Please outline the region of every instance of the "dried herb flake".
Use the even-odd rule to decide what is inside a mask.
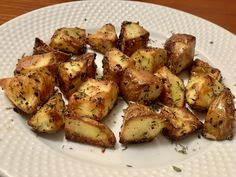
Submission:
[[[174,166],[171,167],[177,172],[182,172],[182,169],[178,167]]]

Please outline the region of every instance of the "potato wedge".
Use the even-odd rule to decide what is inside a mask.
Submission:
[[[154,101],[161,93],[163,86],[161,79],[148,72],[143,70],[138,70],[129,68],[124,72],[120,85],[120,90],[123,97],[127,102],[129,101],[138,102],[142,104],[146,104],[147,105]]]
[[[220,70],[211,66],[206,62],[203,61],[199,59],[195,59],[193,62],[193,64],[191,70],[191,74],[192,76],[203,75],[210,75],[210,76],[218,81],[220,81],[222,77],[221,74]]]
[[[132,54],[131,59],[133,59],[135,62],[135,68],[139,70],[143,70],[153,73],[158,69],[165,65],[167,61],[167,53],[164,49],[158,48],[146,48],[144,49],[138,49],[137,51]]]
[[[26,113],[31,114],[36,112],[38,107],[40,107],[53,93],[55,84],[55,80],[51,73],[47,69],[43,68],[45,69],[40,69],[36,71],[31,71],[25,74],[17,75],[11,78],[7,78],[3,79],[0,80],[0,86],[4,89],[5,93],[7,96],[17,108]]]
[[[223,140],[232,139],[233,137],[233,132],[235,117],[235,111],[234,100],[233,102],[234,97],[230,90],[225,90],[219,94],[211,103],[206,116],[204,124],[203,133],[202,131],[203,136],[209,139],[214,140]]]
[[[216,96],[220,94],[220,92],[224,90],[224,85],[223,85],[219,82],[210,76],[208,75],[201,75],[197,76],[191,76],[186,87],[186,98],[187,102],[192,108],[200,111],[202,110],[206,110],[209,108],[210,104]]]
[[[138,49],[142,48],[146,48],[149,38],[149,32],[141,26],[140,27],[139,22],[134,22],[124,21],[121,26],[121,31],[119,37],[118,43],[118,47],[122,52],[128,56],[130,56]]]
[[[182,79],[175,75],[165,66],[164,66],[158,70],[153,74],[157,76],[162,80],[163,85],[163,89],[159,98],[162,103],[168,106],[173,107],[183,107],[185,104],[185,88],[184,83]]]
[[[103,79],[108,80],[114,81],[115,82],[119,85],[121,78],[121,77],[123,73],[126,68],[130,68],[134,66],[134,61],[117,49],[115,48],[113,48],[105,54],[102,63],[103,61]]]
[[[78,114],[82,116],[84,116],[101,121],[109,112],[113,107],[117,99],[119,90],[117,85],[116,83],[112,81],[102,80],[89,79],[81,85],[76,92],[72,94],[68,101],[68,108],[69,112],[73,112]]]
[[[108,23],[110,24],[106,24],[100,29],[93,34],[89,34],[87,38],[87,44],[89,44],[93,50],[94,50],[103,54],[104,54],[112,48],[116,47],[117,39],[118,39],[115,28],[112,24]]]
[[[80,116],[77,114],[69,114],[71,115],[65,117],[65,135],[66,139],[78,142],[90,144],[107,148],[111,148],[115,146],[116,140],[114,133],[104,124],[92,119],[88,118],[85,116]]]
[[[65,106],[61,93],[56,92],[51,98],[50,96],[49,100],[36,112],[36,114],[27,121],[29,126],[31,126],[36,132],[43,133],[54,133],[61,129],[61,128],[64,124],[64,114]]]
[[[153,111],[148,107],[141,104],[135,103],[131,103],[126,110],[125,108],[124,114],[123,123],[121,127],[121,131],[119,134],[120,138],[119,142],[123,144],[136,143],[141,143],[150,141],[154,139],[162,130],[165,127],[166,121],[161,115]]]
[[[68,53],[77,54],[81,54],[85,53],[86,49],[86,33],[85,29],[78,28],[76,27],[72,28],[68,28],[64,27],[64,28],[57,29],[54,33],[51,39],[49,46],[53,48],[53,49],[57,49],[64,52]]]
[[[168,59],[167,66],[174,74],[178,74],[179,73],[183,70],[191,66],[194,57],[195,49],[196,38],[194,36],[186,34],[174,34],[165,42],[165,46],[164,47],[167,52]]]
[[[202,129],[203,125],[203,123],[191,112],[186,108],[184,106],[183,108],[171,107],[164,106],[161,110],[161,113],[163,117],[167,119],[167,125],[163,130],[164,135],[165,135],[174,140],[180,139],[197,131]]]

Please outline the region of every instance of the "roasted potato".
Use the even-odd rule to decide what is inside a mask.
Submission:
[[[153,74],[157,76],[162,80],[163,85],[163,89],[159,98],[162,103],[168,106],[173,107],[183,107],[185,104],[185,88],[184,83],[182,79],[175,75],[165,66],[164,66],[158,70]]]
[[[167,53],[164,49],[158,48],[146,48],[144,49],[138,49],[137,51],[132,54],[131,59],[133,59],[135,62],[135,68],[139,70],[143,70],[147,71],[151,73],[155,72],[155,71],[165,65],[167,61]]]
[[[153,140],[162,130],[165,127],[166,121],[161,115],[153,111],[148,107],[141,104],[135,103],[131,103],[128,107],[124,112],[124,113],[123,123],[121,127],[121,131],[119,134],[120,138],[119,142],[123,144],[134,143],[138,143],[147,142]]]
[[[208,75],[200,75],[198,76],[191,76],[186,87],[186,97],[187,103],[194,109],[199,110],[201,110],[199,111],[208,109],[210,104],[216,96],[220,94],[220,92],[224,90],[224,86],[219,82],[210,76]]]
[[[69,112],[73,112],[78,114],[82,116],[84,116],[101,121],[109,112],[113,107],[117,99],[119,89],[116,83],[112,81],[102,80],[89,79],[81,85],[76,92],[71,95],[68,101],[68,108]]]
[[[93,34],[88,35],[87,40],[87,44],[89,44],[93,50],[97,51],[103,54],[104,54],[112,48],[116,47],[117,39],[118,39],[116,33],[115,27],[111,24],[107,24],[103,26],[103,27]]]
[[[77,28],[78,27],[72,28],[64,28],[57,29],[54,33],[51,39],[49,46],[53,48],[53,49],[57,49],[64,52],[68,53],[77,54],[81,54],[85,53],[86,49],[86,33],[85,29]]]
[[[114,147],[116,140],[114,133],[104,124],[92,119],[88,118],[85,116],[81,116],[77,114],[71,114],[65,117],[65,135],[66,139],[78,142],[90,144],[107,148]]]
[[[156,76],[148,72],[143,70],[139,70],[128,68],[124,73],[120,84],[120,88],[121,94],[126,101],[130,101],[137,102],[148,105],[149,104],[153,101],[158,98],[158,97],[161,93],[163,86],[162,81]]]
[[[96,57],[96,53],[92,53],[88,52],[89,53],[86,53],[82,55],[77,56],[75,59],[77,61],[81,61],[85,60],[87,64],[86,67],[86,74],[88,78],[95,78],[96,74],[96,70],[97,66],[95,62]]]
[[[178,74],[179,73],[183,70],[187,68],[192,64],[194,56],[195,51],[195,47],[196,39],[194,36],[186,34],[173,34],[165,43],[164,48],[166,49],[168,58],[167,66],[174,74]]]
[[[220,70],[209,65],[208,63],[201,60],[199,59],[197,59],[193,61],[193,64],[191,70],[191,74],[192,76],[205,75],[210,75],[210,76],[218,81],[220,81],[222,76],[221,75],[221,74]]]
[[[81,60],[75,61],[77,60],[70,60],[72,61],[65,62],[60,64],[58,68],[59,81],[59,85],[60,89],[62,92],[67,98],[72,95],[87,78],[87,72],[86,74],[87,65],[87,61],[85,60]]]
[[[115,48],[113,48],[105,54],[102,62],[103,64],[103,79],[107,80],[111,80],[115,82],[119,85],[121,78],[121,77],[123,73],[126,68],[130,68],[134,66],[134,61],[117,49]]]
[[[51,73],[47,69],[43,68],[45,69],[40,69],[35,71],[31,71],[25,74],[17,75],[11,78],[7,78],[3,79],[0,80],[0,86],[4,89],[5,93],[9,99],[13,102],[14,105],[22,111],[26,113],[31,114],[36,112],[38,107],[42,105],[53,93],[54,92],[55,80]]]
[[[57,53],[58,58],[60,56],[62,58],[64,58],[63,61],[69,60],[68,59],[72,56],[68,54],[54,49],[48,45],[40,39],[39,38],[35,38],[35,41],[33,49],[33,55],[37,55],[46,53],[53,52]],[[60,60],[62,60],[61,58]]]
[[[138,22],[134,22],[124,21],[121,26],[121,29],[118,42],[118,47],[122,52],[128,56],[130,56],[138,49],[142,48],[146,48],[149,38],[149,32],[146,30],[141,26],[140,26]]]
[[[22,59],[18,60],[14,74],[25,73],[30,71],[35,70],[42,68],[46,68],[49,69],[56,77],[57,72],[57,68],[59,64],[59,63],[63,62],[68,59],[63,57],[57,52],[48,52],[50,53],[46,53],[37,55],[23,57]]]
[[[161,110],[161,113],[160,113],[163,117],[167,119],[167,124],[165,128],[163,130],[163,134],[174,140],[180,139],[201,129],[202,129],[203,125],[203,123],[191,112],[186,108],[184,106],[183,108],[171,107],[164,106]]]
[[[232,139],[233,137],[233,132],[235,117],[235,113],[234,100],[233,102],[234,97],[230,90],[223,90],[212,102],[209,108],[205,119],[203,131],[202,133],[204,137],[205,137],[212,140],[221,140]]]
[[[28,125],[32,127],[36,132],[43,133],[54,133],[58,131],[64,124],[64,114],[65,106],[61,93],[56,92],[52,97],[49,98],[49,99],[37,112],[35,115],[28,120]]]

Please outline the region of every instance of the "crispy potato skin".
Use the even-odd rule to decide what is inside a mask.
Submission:
[[[163,89],[159,98],[162,103],[168,106],[173,107],[183,107],[185,104],[185,88],[184,83],[182,79],[175,75],[165,66],[164,66],[158,70],[153,74],[157,76],[162,80],[163,85]]]
[[[167,125],[163,130],[164,135],[165,135],[174,140],[182,139],[182,138],[191,134],[197,131],[202,129],[203,125],[203,123],[199,121],[199,119],[192,113],[186,108],[168,107],[166,106],[161,109],[161,113],[163,117],[167,119]]]
[[[163,86],[162,81],[156,76],[155,76],[148,72],[143,70],[137,70],[129,68],[124,72],[120,85],[120,90],[123,97],[127,102],[129,101],[138,102],[144,104],[149,104],[153,101],[158,98],[158,97],[161,93]]]
[[[158,69],[162,67],[166,64],[167,60],[167,54],[166,50],[159,48],[149,48],[151,47],[143,49],[138,49],[137,51],[132,54],[131,59],[134,60],[135,64],[135,68],[139,70],[143,70],[153,73]]]
[[[196,39],[194,36],[186,34],[173,34],[165,43],[164,47],[167,52],[168,59],[167,66],[174,74],[178,74],[179,73],[183,70],[191,66],[194,56]]]
[[[216,96],[220,94],[220,92],[224,90],[224,85],[223,85],[219,82],[210,76],[208,75],[200,75],[196,76],[191,76],[186,87],[186,100],[187,102],[192,108],[200,111],[205,110],[209,108],[210,104],[214,99]]]
[[[1,79],[0,82],[0,86],[4,89],[5,93],[7,96],[17,108],[26,113],[31,114],[36,112],[38,107],[42,105],[53,93],[53,92],[55,85],[55,79],[47,69],[40,69],[36,71],[34,71],[28,72],[28,73],[15,76],[11,78]]]
[[[218,81],[220,81],[222,77],[221,74],[220,70],[211,66],[206,62],[203,61],[199,59],[195,59],[193,62],[193,64],[191,70],[191,76],[204,75],[210,75],[210,76]]]
[[[82,83],[82,84],[74,94],[72,94],[68,101],[68,109],[70,112],[74,112],[80,115],[88,117],[100,121],[106,116],[113,107],[117,99],[119,90],[117,85],[116,83],[112,81],[102,80],[88,79],[86,82]]]
[[[218,96],[211,103],[206,116],[204,124],[203,133],[202,131],[203,136],[209,139],[214,140],[223,140],[232,139],[233,137],[233,132],[235,117],[235,113],[234,100],[233,102],[234,97],[232,93],[228,90],[226,89]]]
[[[116,47],[116,45],[118,38],[116,34],[116,31],[114,25],[110,24],[107,24],[103,26],[103,27],[93,34],[88,35],[87,40],[87,44],[89,44],[93,50],[97,51],[103,54],[104,54],[112,48]]]
[[[142,48],[146,48],[149,38],[149,32],[145,30],[142,26],[140,26],[138,22],[134,22],[124,21],[121,26],[121,31],[119,37],[118,43],[118,47],[122,52],[128,56],[130,56],[138,49]]]
[[[54,133],[58,131],[64,124],[64,114],[65,106],[61,93],[56,93],[51,97],[50,97],[48,101],[38,110],[36,114],[27,121],[29,126],[31,126],[36,132],[43,133]]]
[[[57,29],[54,33],[51,39],[51,41],[49,45],[51,47],[54,49],[62,51],[68,53],[77,54],[81,54],[85,53],[86,49],[86,33],[85,29],[77,28],[78,27],[72,28],[64,28]]]
[[[104,124],[92,119],[88,118],[85,116],[81,116],[77,114],[69,114],[71,115],[65,117],[65,135],[66,139],[78,142],[95,145],[95,146],[99,146],[103,147],[110,148],[114,147],[116,140],[114,133]]]
[[[117,49],[115,48],[113,48],[105,54],[102,62],[103,64],[103,79],[108,80],[109,80],[116,82],[119,86],[124,70],[127,68],[133,68],[134,66],[134,61],[132,60],[126,55]]]
[[[141,143],[151,141],[161,132],[166,123],[166,119],[165,119],[159,114],[153,111],[148,107],[141,104],[135,103],[130,103],[128,107],[124,112],[123,124],[122,124],[121,128],[121,132],[119,133],[120,139],[120,143],[124,144]]]

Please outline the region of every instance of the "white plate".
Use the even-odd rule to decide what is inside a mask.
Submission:
[[[194,177],[201,176],[217,176],[224,177],[229,176],[233,177],[236,173],[236,142],[235,138],[231,141],[217,142],[209,141],[194,135],[183,141],[177,142],[188,146],[188,154],[181,154],[175,150],[176,145],[165,138],[161,136],[150,143],[129,146],[126,150],[117,142],[115,151],[107,149],[103,154],[100,148],[66,141],[62,131],[56,135],[46,136],[38,136],[32,132],[26,124],[26,119],[22,117],[10,109],[5,109],[12,106],[2,91],[0,93],[0,171],[0,175],[14,177],[37,177],[47,176],[54,177],[97,176],[103,177],[107,176],[122,177],[140,176],[144,177],[159,176],[190,176]],[[75,26],[86,28],[88,32],[92,32],[106,23],[113,23],[119,32],[121,22],[125,20],[138,21],[150,32],[152,41],[150,45],[157,46],[161,46],[164,41],[172,32],[187,33],[194,35],[197,39],[197,44],[196,49],[198,54],[206,60],[213,64],[221,70],[224,78],[224,82],[232,91],[235,95],[236,73],[236,51],[236,37],[227,31],[211,23],[199,18],[183,12],[161,6],[150,4],[134,2],[116,1],[99,1],[95,2],[74,2],[56,5],[34,11],[21,16],[6,23],[0,27],[0,78],[12,75],[17,59],[21,57],[23,53],[30,54],[34,43],[34,38],[38,37],[48,42],[55,29],[65,26]],[[121,121],[122,108],[125,107],[125,103],[119,100],[118,104],[106,119],[106,122],[115,132],[117,139]],[[99,66],[99,71],[101,74],[101,54],[97,59]],[[179,173],[172,169],[175,165],[183,170]]]

